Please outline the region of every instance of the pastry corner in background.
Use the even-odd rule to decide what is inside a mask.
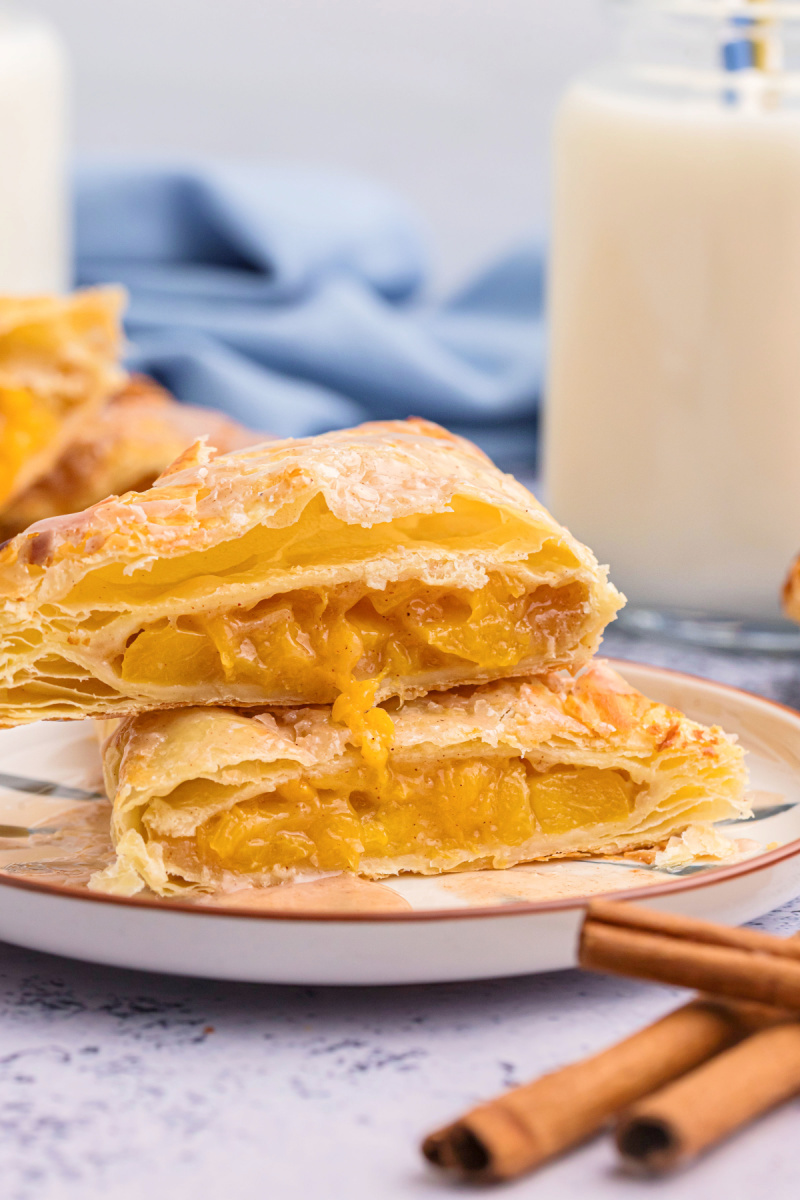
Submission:
[[[75,439],[88,432],[108,398],[123,385],[127,375],[119,362],[122,345],[121,317],[126,293],[117,286],[81,290],[66,296],[0,296],[0,505],[12,503],[34,482],[49,471]]]
[[[180,403],[151,378],[137,373],[129,378],[123,387],[108,399],[92,421],[68,444],[51,468],[0,510],[0,539],[8,539],[41,519],[81,511],[107,497],[146,489],[194,440],[205,436],[219,454],[271,439],[270,434],[252,432],[221,412]]]
[[[793,563],[784,582],[781,595],[784,614],[795,622],[800,623],[800,555]]]

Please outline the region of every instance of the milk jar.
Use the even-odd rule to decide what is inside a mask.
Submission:
[[[60,291],[68,287],[70,268],[66,151],[66,64],[61,42],[48,23],[16,9],[0,8],[0,294]]]
[[[631,0],[617,4],[623,47],[618,63],[575,82],[563,99],[556,123],[552,254],[549,299],[550,340],[545,437],[545,483],[550,509],[611,568],[611,578],[629,596],[628,625],[712,643],[780,649],[799,645],[798,633],[780,618],[779,592],[788,567],[800,549],[800,4],[796,3]]]

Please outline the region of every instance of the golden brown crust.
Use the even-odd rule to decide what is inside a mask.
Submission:
[[[782,601],[785,614],[794,621],[800,623],[800,556],[792,565],[783,586],[782,593]]]
[[[148,489],[156,479],[189,445],[204,436],[219,454],[268,440],[268,435],[252,433],[222,413],[177,402],[167,391],[145,375],[135,375],[101,410],[66,449],[50,471],[31,485],[0,513],[0,541],[13,536],[34,523],[55,516],[81,511],[109,496]]]
[[[647,699],[599,659],[576,677],[559,674],[545,678],[491,684],[418,699],[391,713],[396,729],[390,763],[416,767],[476,754],[526,758],[538,772],[562,764],[622,771],[644,789],[628,822],[537,836],[520,846],[504,848],[502,865],[539,858],[624,850],[660,842],[693,822],[745,815],[743,751],[722,730],[699,725],[677,711]],[[210,872],[184,872],[169,856],[168,844],[150,843],[141,818],[148,805],[158,801],[161,825],[173,837],[191,837],[205,819],[247,797],[269,791],[314,769],[324,773],[354,754],[352,734],[331,720],[330,709],[320,707],[249,715],[221,709],[189,709],[172,713],[150,713],[124,720],[105,745],[104,762],[108,793],[114,802],[113,833],[121,861],[109,879],[133,872],[164,894],[192,885],[217,886],[226,881]],[[406,870],[430,874],[462,867],[481,858],[481,849],[454,856],[421,854],[410,860],[361,860],[360,873],[376,877]],[[185,787],[193,780],[213,780],[219,791],[193,802]],[[169,795],[180,786],[182,798],[170,816]]]
[[[17,576],[21,592],[29,592],[23,571],[34,539],[48,548],[36,550],[38,565],[62,568],[58,577],[85,574],[87,557],[92,565],[176,556],[190,551],[209,549],[230,538],[233,527],[240,537],[258,524],[273,528],[288,527],[315,496],[322,496],[329,510],[344,523],[368,527],[413,514],[446,511],[455,493],[529,513],[559,536],[566,534],[534,496],[511,476],[502,474],[476,446],[429,422],[413,419],[408,421],[376,422],[312,438],[278,440],[210,459],[176,472],[170,471],[149,492],[113,497],[80,513],[40,522],[0,553],[0,586],[6,584],[16,563],[23,567]]]
[[[0,723],[19,723],[42,717],[109,715],[188,704],[298,704],[310,697],[290,691],[268,693],[255,684],[194,687],[136,684],[121,677],[117,664],[137,632],[159,620],[179,624],[186,615],[250,609],[265,598],[304,588],[334,589],[356,582],[376,591],[409,579],[431,587],[474,590],[486,587],[492,572],[509,577],[518,595],[533,595],[538,586],[568,597],[567,635],[557,651],[548,644],[509,666],[435,669],[414,676],[384,677],[377,697],[418,695],[426,690],[565,666],[575,670],[595,652],[603,629],[623,602],[588,549],[571,537],[520,483],[496,469],[476,447],[427,422],[374,423],[316,438],[271,442],[215,458],[203,445],[189,448],[149,491],[110,498],[79,514],[38,522],[0,551]]]
[[[119,365],[121,342],[120,316],[125,297],[121,288],[92,288],[64,297],[0,297],[0,503],[7,503],[52,468],[67,446],[87,428],[108,397],[122,385],[126,375]]]

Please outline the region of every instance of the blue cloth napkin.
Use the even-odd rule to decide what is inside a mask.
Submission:
[[[423,238],[411,212],[379,186],[361,179],[306,168],[221,165],[176,168],[106,163],[82,166],[76,178],[76,272],[79,285],[119,280],[129,289],[131,300],[126,326],[130,344],[129,366],[151,373],[183,401],[224,409],[249,427],[297,437],[376,418],[426,416],[474,439],[508,469],[533,469],[543,348],[543,258],[540,245],[527,245],[510,254],[445,303],[433,305],[424,298],[429,273]]]

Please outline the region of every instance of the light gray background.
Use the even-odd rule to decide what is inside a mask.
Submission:
[[[90,151],[181,153],[308,161],[350,168],[373,175],[408,196],[428,221],[439,286],[455,281],[546,219],[546,171],[548,130],[557,96],[569,78],[606,53],[609,36],[606,0],[32,0],[28,7],[53,19],[73,54],[75,89],[75,137],[79,148]]]

